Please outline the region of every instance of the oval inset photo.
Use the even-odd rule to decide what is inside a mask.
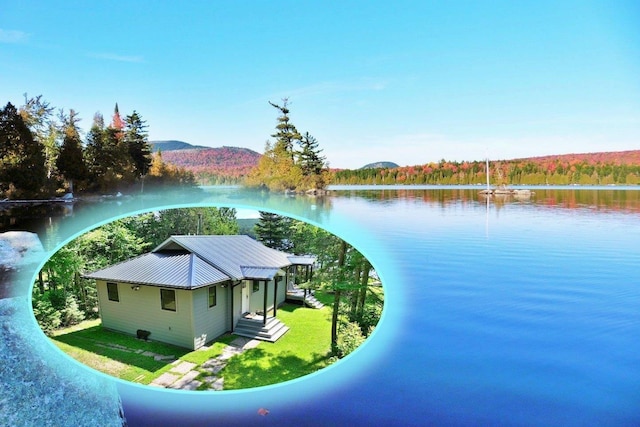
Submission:
[[[313,373],[339,360],[353,351],[367,339],[380,319],[384,300],[383,287],[371,263],[351,245],[327,231],[307,223],[273,213],[243,210],[241,214],[234,208],[199,207],[155,211],[121,219],[89,231],[58,250],[44,265],[33,286],[33,311],[38,324],[58,348],[79,362],[113,377],[145,385],[182,390],[236,390],[275,384]]]

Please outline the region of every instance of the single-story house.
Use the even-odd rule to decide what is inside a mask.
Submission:
[[[246,235],[220,235],[196,236],[176,235],[169,238],[152,251],[128,260],[82,276],[96,280],[100,313],[103,327],[135,335],[150,333],[148,338],[192,349],[196,349],[226,332],[236,332],[240,321],[261,323],[258,328],[272,327],[278,306],[285,301],[287,290],[293,288],[295,266],[304,266],[304,271],[309,272],[314,261],[312,256],[296,256],[270,248]]]

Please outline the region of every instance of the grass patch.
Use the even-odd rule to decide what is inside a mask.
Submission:
[[[131,336],[102,328],[99,319],[84,322],[69,328],[56,331],[52,339],[55,345],[77,361],[106,374],[122,379],[143,384],[148,384],[156,378],[171,369],[171,359],[157,360],[152,356],[142,354],[146,352],[191,362],[199,365],[221,353],[223,348],[236,337],[229,334],[221,337],[207,349],[192,351],[188,349],[159,342],[140,340]]]
[[[224,378],[224,390],[250,388],[283,382],[309,374],[325,367],[336,360],[330,354],[331,309],[327,307],[320,310],[285,304],[278,311],[278,318],[291,329],[275,343],[262,342],[256,347],[229,359],[227,366],[218,374]],[[151,356],[144,356],[143,351],[161,355],[170,356],[199,365],[221,354],[223,349],[238,336],[227,334],[220,337],[205,350],[192,350],[158,342],[139,340],[132,336],[102,328],[100,320],[84,321],[80,325],[55,332],[52,341],[63,351],[80,362],[97,370],[118,378],[143,384],[148,384],[173,367],[170,360],[156,360]],[[197,368],[203,377],[211,374]],[[208,389],[207,385],[203,384],[200,389]]]
[[[258,346],[230,359],[226,367],[222,370],[221,374],[224,378],[224,390],[242,389],[274,384],[293,379],[312,373],[329,365],[333,360],[330,355],[331,310],[326,307],[320,310],[287,304],[278,310],[278,318],[291,329],[275,343],[262,343]]]

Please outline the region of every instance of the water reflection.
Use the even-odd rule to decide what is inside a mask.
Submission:
[[[511,196],[493,197],[488,201],[479,193],[481,186],[336,186],[326,196],[313,196],[301,195],[289,196],[277,193],[251,191],[232,186],[201,187],[193,192],[167,190],[162,193],[148,193],[118,198],[108,198],[84,199],[74,203],[31,206],[0,206],[0,232],[12,230],[23,230],[37,233],[47,251],[51,250],[63,240],[87,228],[123,215],[163,208],[180,206],[219,205],[253,209],[258,206],[263,210],[286,211],[291,215],[318,224],[323,223],[333,210],[333,201],[346,198],[360,199],[380,205],[386,205],[399,201],[444,207],[461,206],[486,209],[490,205],[497,210],[513,205],[529,205],[542,208],[565,209],[583,209],[600,212],[640,213],[640,187],[535,187],[533,196],[524,199]]]
[[[608,211],[634,213],[640,212],[640,188],[636,187],[535,187],[531,197],[524,198],[513,195],[491,196],[490,203],[498,208],[511,204],[529,204],[563,209],[589,209],[601,211]],[[436,204],[443,206],[454,204],[486,204],[486,197],[479,194],[480,188],[476,186],[422,188],[409,186],[402,188],[367,187],[365,188],[336,186],[336,195],[341,196],[357,197],[378,203],[400,200],[415,201],[420,201],[430,205]]]

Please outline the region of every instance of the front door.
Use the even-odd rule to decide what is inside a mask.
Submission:
[[[246,313],[250,311],[250,294],[251,290],[249,289],[250,285],[246,284],[247,285],[242,287],[242,301],[241,305],[242,309],[242,314]]]

